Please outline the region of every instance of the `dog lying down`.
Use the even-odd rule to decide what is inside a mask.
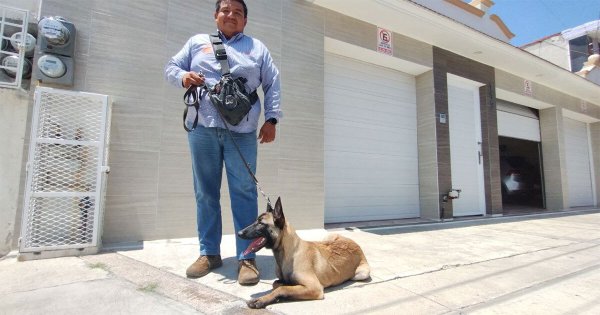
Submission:
[[[247,303],[250,308],[263,308],[270,304],[277,302],[279,298],[284,298],[296,300],[305,300],[324,299],[324,288],[337,285],[349,280],[365,280],[370,278],[370,268],[363,252],[357,243],[352,240],[342,236],[333,234],[323,241],[319,242],[304,241],[298,236],[293,228],[285,219],[280,198],[278,198],[274,209],[268,204],[266,212],[260,215],[254,223],[238,232],[238,237],[254,240],[245,251],[245,255],[252,252],[256,252],[264,247],[272,249],[277,266],[276,274],[278,278],[273,284],[273,290],[260,298],[251,300]]]

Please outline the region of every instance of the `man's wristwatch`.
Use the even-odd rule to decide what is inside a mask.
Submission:
[[[270,118],[265,121],[268,122],[272,124],[272,125],[276,125],[278,121],[277,120],[276,118]]]

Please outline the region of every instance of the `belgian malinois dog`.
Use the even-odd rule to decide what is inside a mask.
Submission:
[[[253,224],[238,232],[238,237],[254,240],[246,250],[244,254],[255,252],[265,247],[273,250],[275,260],[277,265],[276,272],[278,278],[273,284],[273,290],[267,294],[257,299],[250,300],[247,304],[250,308],[263,308],[270,304],[277,302],[280,297],[295,300],[305,300],[324,299],[324,288],[337,285],[349,280],[367,280],[370,276],[370,268],[363,252],[357,243],[350,239],[339,235],[330,235],[326,240],[319,242],[312,242],[301,240],[289,223],[285,219],[280,198],[278,198],[274,209],[268,204],[266,212],[261,214]]]

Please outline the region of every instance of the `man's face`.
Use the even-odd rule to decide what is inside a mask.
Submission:
[[[224,34],[226,38],[230,38],[235,35],[243,31],[247,21],[246,17],[244,15],[244,10],[242,4],[236,1],[229,0],[225,0],[221,2],[219,11],[214,13],[215,19],[218,29]]]

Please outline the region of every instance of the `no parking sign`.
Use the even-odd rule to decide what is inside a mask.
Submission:
[[[392,32],[388,30],[381,28],[378,27],[377,32],[378,39],[377,42],[377,51],[384,54],[389,55],[393,55],[392,34]]]

